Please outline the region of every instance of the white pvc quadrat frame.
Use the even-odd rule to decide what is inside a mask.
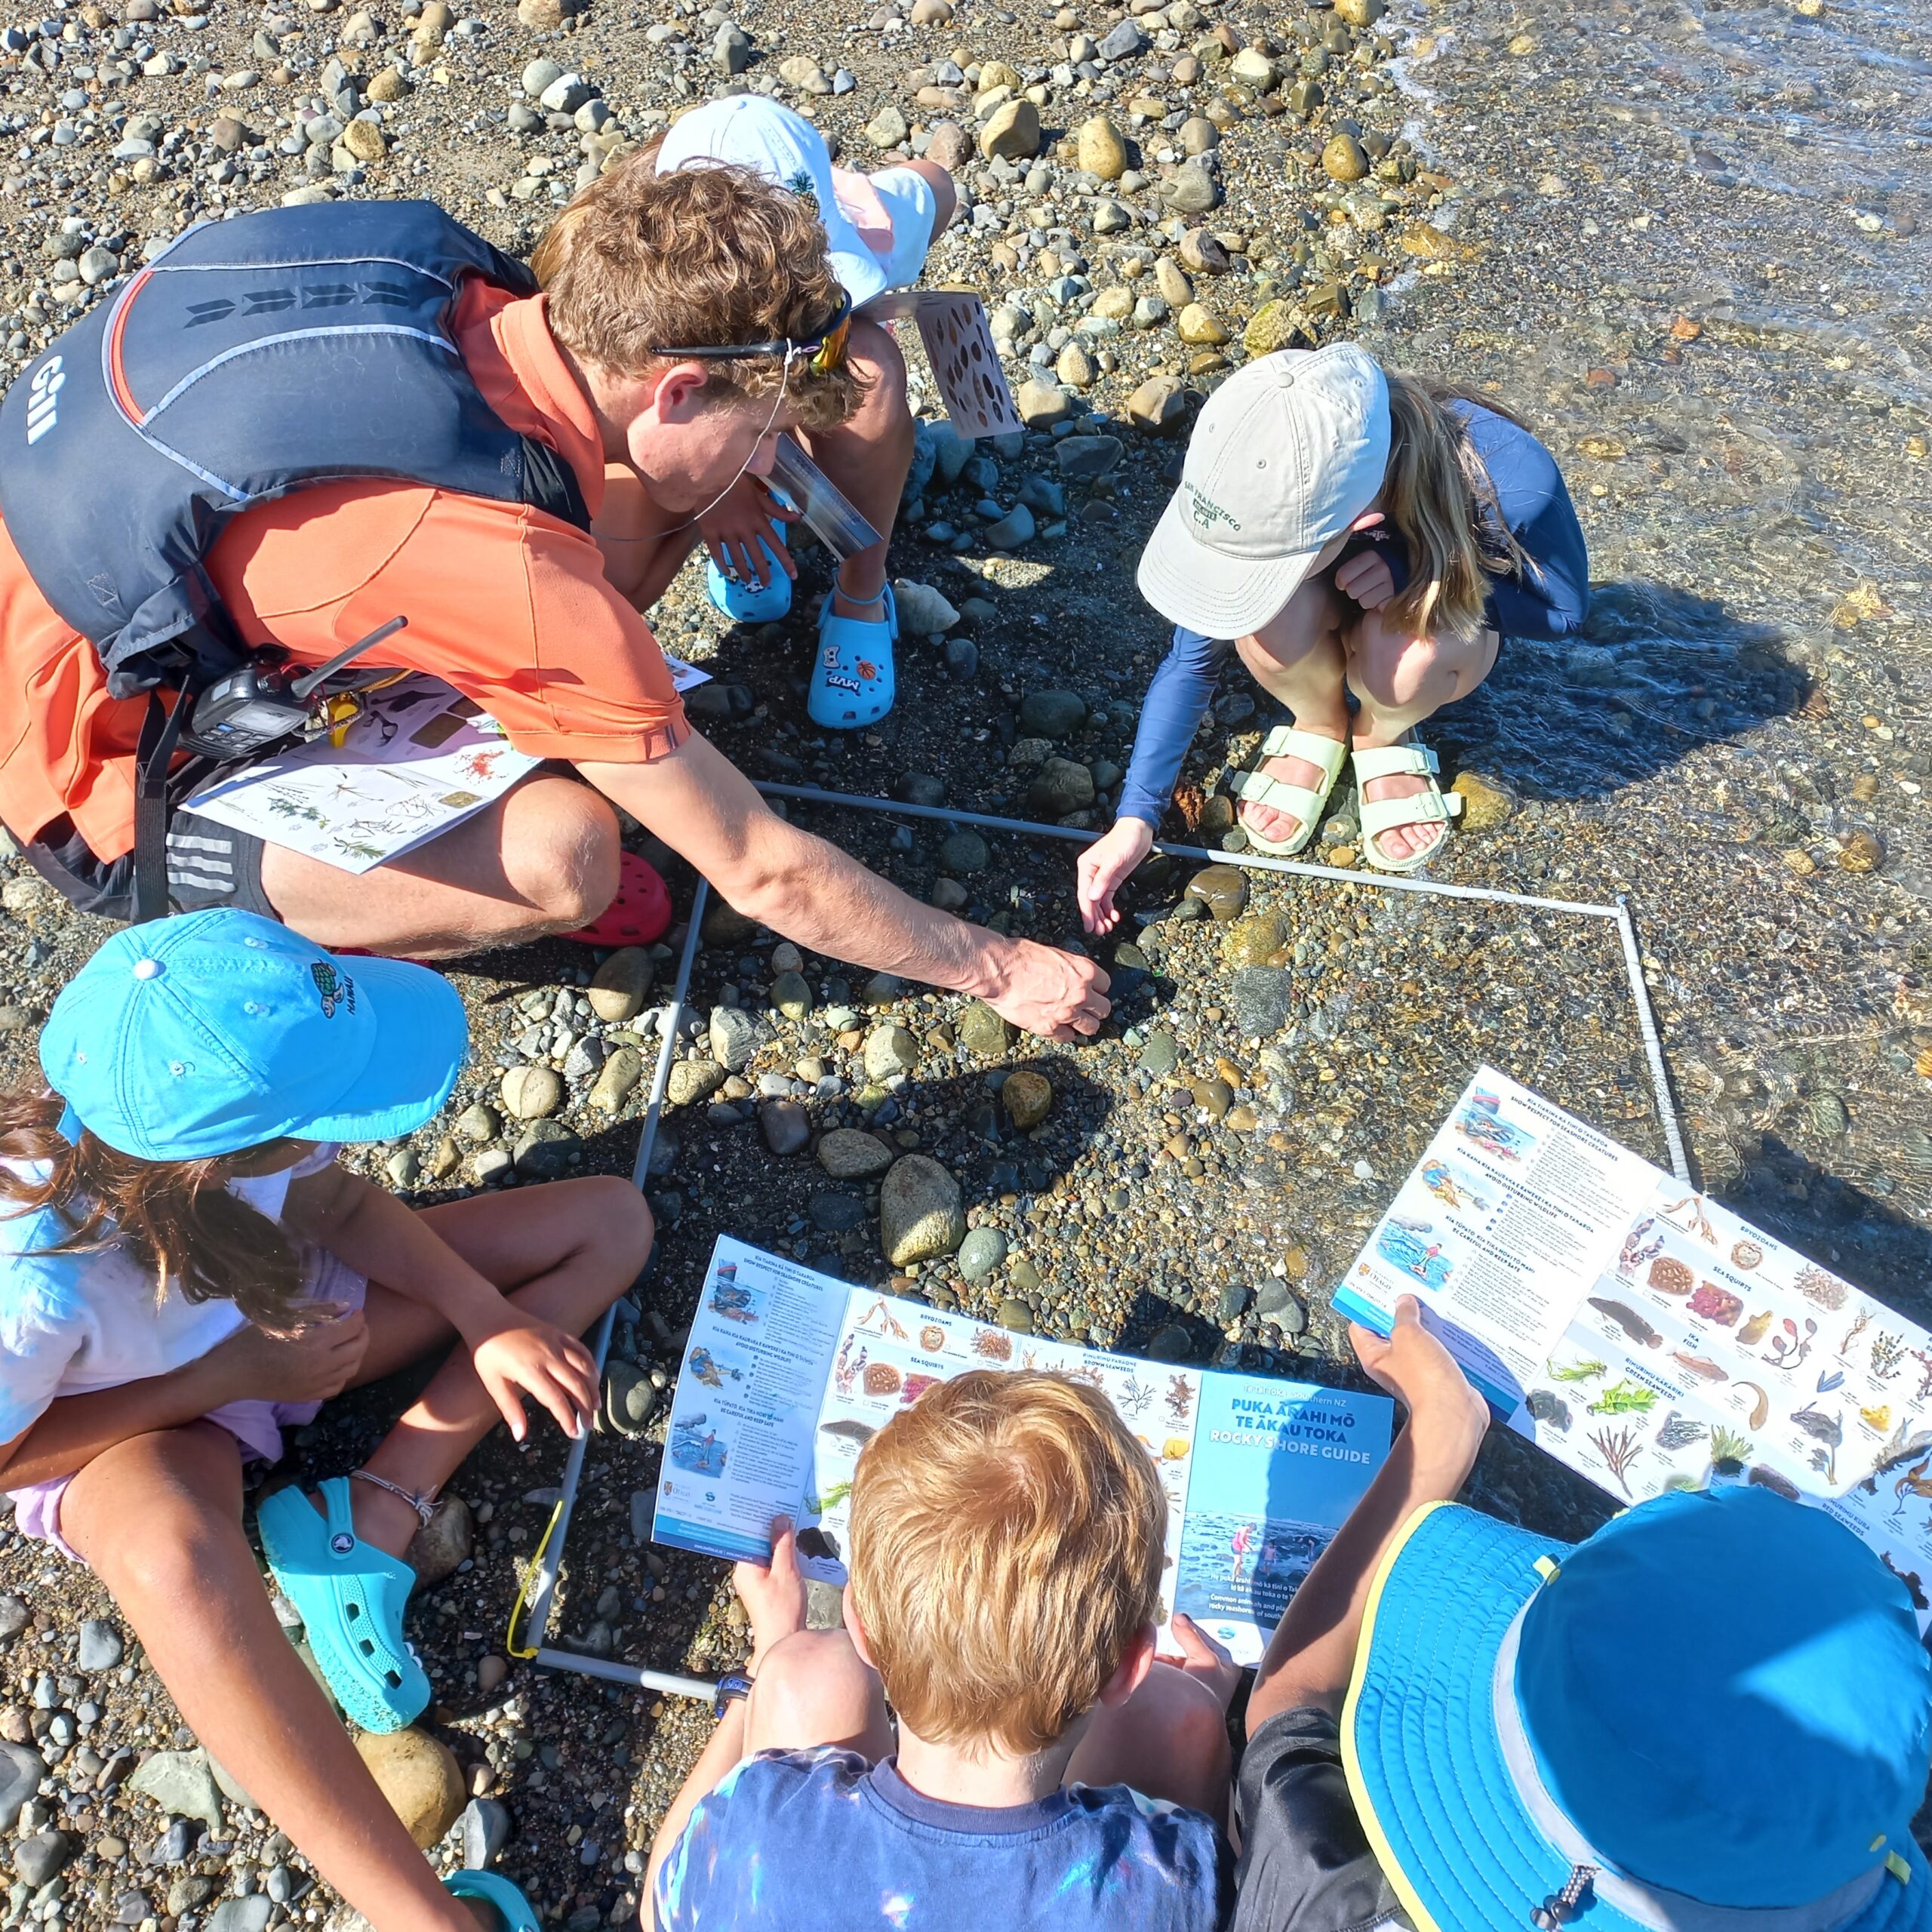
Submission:
[[[1611,921],[1617,928],[1657,1112],[1674,1174],[1689,1186],[1691,1177],[1643,970],[1634,921],[1623,896],[1611,906],[1567,900],[1243,853],[1229,853],[1162,841],[1152,849],[1173,857],[1231,864],[1246,869],[1326,879],[1372,889],[1515,905],[1531,909]],[[525,1641],[513,1654],[546,1666],[638,1688],[710,1701],[716,1686],[707,1681],[558,1649],[543,1642],[588,1444],[587,1434],[571,1444],[555,1512],[521,1598],[527,1604]],[[767,797],[1086,844],[1099,833],[942,807],[928,807],[772,782],[757,787]],[[661,1042],[633,1170],[633,1182],[641,1188],[647,1177],[709,891],[701,879],[694,900],[672,996],[660,1017]],[[606,1312],[596,1331],[594,1349],[601,1380],[612,1331],[615,1309]]]

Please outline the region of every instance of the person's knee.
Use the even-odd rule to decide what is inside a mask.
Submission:
[[[75,1547],[137,1626],[143,1611],[195,1601],[206,1592],[208,1579],[220,1571],[219,1554],[242,1540],[240,1523],[194,1498],[158,1498],[115,1528],[112,1535],[87,1536]]]
[[[607,800],[586,784],[566,779],[551,779],[525,789],[504,818],[503,858],[506,878],[516,894],[537,909],[550,931],[568,931],[592,922],[608,907],[617,892],[622,837],[615,812]]]
[[[1195,1680],[1182,1677],[1181,1689],[1168,1700],[1162,1713],[1163,1727],[1177,1764],[1208,1786],[1225,1782],[1232,1773],[1232,1751],[1226,1716],[1214,1695]]]
[[[759,1663],[751,1718],[750,1749],[798,1749],[846,1742],[863,1734],[869,1720],[872,1676],[844,1630],[797,1632],[775,1644]]]
[[[1347,635],[1349,681],[1360,697],[1381,709],[1401,710],[1426,701],[1437,679],[1439,650],[1433,637],[1417,637],[1384,624],[1376,613],[1367,613]]]
[[[651,1211],[641,1191],[626,1180],[614,1176],[588,1177],[576,1185],[583,1190],[581,1200],[573,1203],[574,1211],[580,1208],[597,1244],[611,1258],[611,1278],[617,1283],[608,1298],[614,1301],[638,1275],[648,1258],[655,1231]]]
[[[1306,580],[1280,611],[1255,632],[1236,641],[1238,651],[1251,671],[1263,677],[1274,668],[1294,666],[1324,646],[1331,650],[1343,614],[1340,594],[1325,576]]]

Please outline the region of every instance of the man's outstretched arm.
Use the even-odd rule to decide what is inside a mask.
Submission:
[[[1066,1038],[1095,1033],[1109,1008],[1107,975],[1090,961],[1024,940],[1014,940],[957,920],[909,897],[826,841],[792,826],[772,811],[741,772],[696,733],[669,755],[645,764],[583,764],[581,775],[690,862],[734,909],[817,953],[981,998],[1014,1024],[1041,1036]]]

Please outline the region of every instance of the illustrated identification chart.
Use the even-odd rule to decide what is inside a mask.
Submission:
[[[1932,1576],[1932,1337],[1890,1309],[1502,1074],[1481,1068],[1355,1260],[1334,1302],[1338,1312],[1386,1333],[1398,1295],[1415,1294],[1470,1377],[1521,1434],[1625,1503],[1713,1480],[1741,1480],[1823,1506],[1860,1534],[1905,1583],[1925,1625]]]
[[[439,680],[414,673],[369,692],[363,712],[346,727],[340,744],[327,735],[235,768],[218,769],[187,801],[197,815],[358,875],[430,841],[496,801],[542,761],[511,746],[497,721]],[[678,690],[709,681],[710,673],[666,655]]]
[[[715,1556],[764,1561],[774,1515],[793,1518],[804,1567],[820,1580],[843,1583],[854,1472],[864,1444],[928,1388],[969,1369],[1051,1371],[1088,1382],[1106,1394],[1157,1467],[1169,1507],[1161,1617],[1183,1611],[1247,1664],[1257,1662],[1290,1595],[1380,1469],[1389,1447],[1394,1406],[1389,1398],[1256,1377],[1180,1368],[1011,1331],[838,1281],[724,1237],[716,1244],[678,1383],[656,1503],[654,1540]]]

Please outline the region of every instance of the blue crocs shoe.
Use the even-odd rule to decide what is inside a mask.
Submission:
[[[319,1514],[298,1484],[281,1490],[263,1501],[257,1515],[262,1546],[278,1586],[300,1614],[312,1651],[342,1709],[365,1730],[388,1733],[405,1727],[428,1706],[431,1684],[402,1635],[405,1607],[417,1577],[410,1565],[358,1538],[354,1531],[348,1478],[335,1476],[318,1485],[327,1513]]]
[[[446,1890],[456,1897],[475,1900],[493,1906],[500,1918],[503,1932],[541,1932],[538,1918],[520,1889],[499,1874],[466,1868],[451,1875],[442,1881]]]
[[[820,611],[817,649],[808,691],[808,710],[813,721],[824,728],[848,730],[868,728],[891,711],[897,696],[894,648],[899,632],[896,602],[889,583],[869,604],[884,605],[884,617],[870,620],[835,616],[831,593],[827,595]]]
[[[758,546],[763,554],[764,577],[755,583],[726,577],[713,559],[706,564],[706,590],[715,607],[736,623],[758,624],[778,621],[789,613],[792,600],[792,582],[768,544],[761,539]],[[774,519],[771,528],[783,543],[785,528]]]

